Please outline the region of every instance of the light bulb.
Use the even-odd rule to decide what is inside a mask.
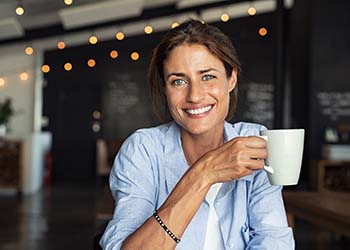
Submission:
[[[22,5],[18,5],[16,8],[15,13],[16,11],[16,14],[20,16],[24,14],[25,11]]]
[[[67,5],[72,5],[73,1],[74,0],[64,0],[64,3]]]
[[[94,45],[95,44],[99,41],[98,40],[97,36],[93,35],[91,36],[90,36],[89,40],[90,44]]]
[[[259,35],[262,36],[266,36],[267,34],[267,29],[265,27],[261,27],[259,30]]]
[[[116,35],[116,39],[121,41],[122,40],[126,37],[125,36],[123,32],[118,32]]]
[[[41,67],[43,68],[41,68],[43,73],[47,73],[51,70],[50,69],[49,65],[46,65],[46,64]]]
[[[93,59],[89,59],[87,63],[90,68],[94,67],[96,65],[96,61]]]
[[[139,59],[139,53],[138,52],[134,52],[132,53],[131,54],[131,59],[135,61]]]
[[[64,41],[59,41],[57,44],[57,48],[62,50],[63,49],[67,46],[66,45]]]
[[[110,53],[110,57],[114,59],[116,59],[118,56],[118,52],[116,50],[112,50]]]
[[[67,71],[71,71],[72,69],[72,64],[68,62],[64,64],[64,69]]]
[[[179,23],[177,22],[173,22],[171,26],[172,29],[177,28],[175,27],[179,26]]]
[[[251,16],[255,15],[256,13],[256,9],[254,7],[250,7],[248,10],[248,14]]]
[[[28,73],[27,72],[24,72],[20,73],[20,78],[22,81],[26,81],[29,77]]]
[[[29,46],[25,48],[25,54],[28,55],[32,55],[34,51],[32,47],[30,46]]]
[[[5,79],[2,77],[0,77],[0,87],[3,87],[5,84]]]
[[[228,14],[227,13],[223,13],[221,16],[221,18],[222,22],[226,22],[230,20],[228,19],[230,19]]]
[[[154,31],[153,30],[152,26],[148,25],[144,27],[144,31],[146,34],[150,34]]]

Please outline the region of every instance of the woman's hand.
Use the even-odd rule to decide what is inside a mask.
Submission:
[[[219,182],[229,181],[235,179],[251,174],[253,170],[258,170],[264,168],[264,160],[267,156],[266,141],[263,139],[256,136],[251,136],[247,137],[238,137],[231,140],[214,150],[209,152],[199,159],[192,167],[200,168],[200,172],[204,174],[205,178],[209,185]]]

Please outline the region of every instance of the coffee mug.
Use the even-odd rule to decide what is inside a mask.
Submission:
[[[265,165],[264,169],[268,172],[268,176],[269,180],[272,185],[296,185],[299,179],[302,162],[303,151],[304,143],[304,137],[305,129],[277,129],[275,130],[264,130],[260,132],[261,137],[265,139],[267,144],[267,149],[268,155],[265,161]]]

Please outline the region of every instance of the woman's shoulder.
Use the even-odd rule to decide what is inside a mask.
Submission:
[[[137,138],[148,138],[154,140],[160,139],[165,136],[171,125],[171,123],[165,123],[167,124],[163,124],[152,127],[144,128],[137,129],[136,131],[132,133],[130,137]]]
[[[140,128],[135,131],[125,140],[124,144],[131,144],[153,146],[158,145],[162,145],[164,142],[167,132],[171,126],[171,122],[166,124],[162,124],[157,126],[145,128]]]

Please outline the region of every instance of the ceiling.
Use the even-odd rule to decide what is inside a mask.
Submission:
[[[164,13],[179,12],[187,10],[192,10],[196,7],[231,3],[240,1],[216,0],[73,0],[73,4],[69,6],[65,5],[63,0],[0,0],[0,43],[18,41],[26,38],[34,38],[40,34],[55,32],[61,32],[73,30],[83,29],[98,25],[126,20],[131,18],[135,19],[150,16],[153,10],[158,11],[153,13]],[[14,13],[19,1],[23,4],[25,11],[24,15],[18,16]]]
[[[18,50],[16,46],[25,46],[29,45],[42,50],[55,49],[58,41],[63,40],[70,46],[79,46],[88,43],[88,39],[92,34],[97,35],[99,41],[108,41],[114,38],[116,33],[121,31],[127,36],[131,36],[143,34],[145,25],[152,25],[154,31],[167,31],[174,21],[181,22],[189,18],[200,19],[210,23],[220,21],[220,16],[225,12],[232,18],[240,18],[248,15],[247,11],[249,7],[255,7],[258,14],[274,11],[276,7],[276,0],[74,0],[72,5],[66,6],[63,0],[0,0],[0,50],[8,53],[10,45],[14,50]],[[18,17],[15,12],[18,2],[22,2],[25,9],[24,15]],[[294,0],[283,0],[286,8],[292,8]]]

